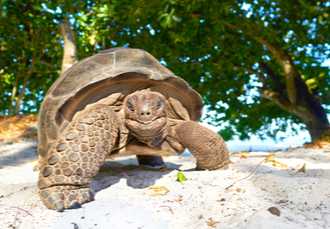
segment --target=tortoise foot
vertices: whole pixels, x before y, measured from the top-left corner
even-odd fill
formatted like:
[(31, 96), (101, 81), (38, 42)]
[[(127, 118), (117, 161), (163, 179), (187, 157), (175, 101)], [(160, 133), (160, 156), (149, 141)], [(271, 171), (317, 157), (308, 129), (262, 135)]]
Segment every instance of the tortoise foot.
[(229, 160), (227, 160), (219, 164), (212, 167), (206, 167), (202, 165), (199, 165), (198, 161), (197, 164), (197, 165), (195, 170), (199, 171), (208, 170), (224, 170), (229, 168), (229, 164), (232, 162)]
[(84, 188), (73, 186), (54, 186), (44, 189), (40, 190), (40, 195), (43, 202), (46, 206), (47, 208), (56, 210), (60, 212), (64, 211), (66, 209), (71, 209), (80, 208), (82, 204), (89, 202), (93, 200), (94, 200), (94, 195), (90, 189), (88, 188)]

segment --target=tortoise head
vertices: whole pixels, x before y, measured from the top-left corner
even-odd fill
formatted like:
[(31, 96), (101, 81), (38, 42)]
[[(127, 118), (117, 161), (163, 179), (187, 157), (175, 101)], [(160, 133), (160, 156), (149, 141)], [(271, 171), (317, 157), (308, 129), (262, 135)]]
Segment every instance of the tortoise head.
[(166, 128), (167, 121), (166, 110), (166, 100), (164, 96), (160, 93), (151, 91), (147, 89), (145, 90), (137, 91), (129, 95), (125, 98), (123, 106), (125, 115), (125, 123), (127, 127), (138, 140), (151, 146), (158, 146), (162, 141), (164, 137), (164, 132)]

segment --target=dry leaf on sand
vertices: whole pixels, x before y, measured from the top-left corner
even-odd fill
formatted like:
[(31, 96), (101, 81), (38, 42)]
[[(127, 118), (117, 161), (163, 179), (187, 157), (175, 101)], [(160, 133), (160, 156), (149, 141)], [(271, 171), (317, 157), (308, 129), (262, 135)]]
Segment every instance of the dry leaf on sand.
[(306, 163), (304, 163), (297, 171), (297, 172), (306, 173)]
[(152, 186), (148, 188), (147, 193), (152, 196), (161, 196), (166, 195), (169, 191), (169, 189), (164, 186)]
[(265, 162), (272, 165), (274, 167), (282, 169), (286, 169), (289, 167), (286, 164), (279, 161), (274, 158), (276, 157), (272, 154), (270, 154), (265, 158)]
[(249, 153), (247, 152), (242, 152), (238, 155), (240, 155), (240, 159), (247, 159), (249, 157)]
[(209, 227), (215, 228), (217, 224), (221, 223), (218, 221), (214, 221), (211, 216), (210, 218), (208, 218), (207, 222), (206, 222)]

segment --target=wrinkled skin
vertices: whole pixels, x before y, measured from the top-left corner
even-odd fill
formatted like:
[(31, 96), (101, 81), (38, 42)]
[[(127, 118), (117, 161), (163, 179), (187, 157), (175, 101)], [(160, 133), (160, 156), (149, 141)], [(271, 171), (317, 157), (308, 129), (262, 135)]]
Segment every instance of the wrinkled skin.
[[(121, 126), (123, 125), (135, 139), (138, 145), (126, 146), (134, 149), (132, 154), (138, 155), (138, 161), (142, 164), (158, 165), (163, 163), (161, 156), (164, 151), (182, 152), (185, 148), (189, 149), (197, 161), (197, 169), (205, 169), (212, 170), (226, 167), (229, 162), (229, 154), (225, 144), (221, 137), (212, 131), (193, 121), (178, 120), (169, 118), (167, 114), (166, 98), (162, 94), (146, 89), (132, 93), (124, 99), (122, 110), (123, 118), (117, 117), (120, 112), (116, 113), (109, 107), (103, 104), (97, 104), (89, 106), (74, 116), (73, 120), (64, 131), (62, 136), (52, 148), (47, 161), (43, 163), (39, 177), (39, 185), (41, 199), (48, 208), (60, 211), (69, 208), (75, 208), (86, 202), (93, 200), (93, 194), (89, 187), (92, 177), (94, 177), (105, 160), (107, 155), (111, 154), (116, 147)], [(154, 151), (153, 155), (142, 155), (148, 151)]]
[(124, 103), (125, 123), (127, 127), (131, 132), (139, 141), (148, 145), (151, 147), (156, 147), (160, 145), (165, 138), (165, 131), (167, 127), (166, 106), (166, 101), (163, 95), (160, 94), (160, 93), (148, 91), (139, 91), (127, 96), (127, 97)]

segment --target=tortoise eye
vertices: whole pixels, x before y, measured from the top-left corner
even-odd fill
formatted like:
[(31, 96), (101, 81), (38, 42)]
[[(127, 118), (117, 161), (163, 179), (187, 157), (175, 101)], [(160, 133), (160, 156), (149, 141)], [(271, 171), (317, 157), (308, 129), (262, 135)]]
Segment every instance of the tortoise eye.
[(159, 109), (163, 106), (163, 101), (159, 99), (156, 104), (156, 108)]
[(127, 103), (127, 107), (130, 111), (134, 112), (135, 111), (134, 107), (132, 103), (128, 101)]

